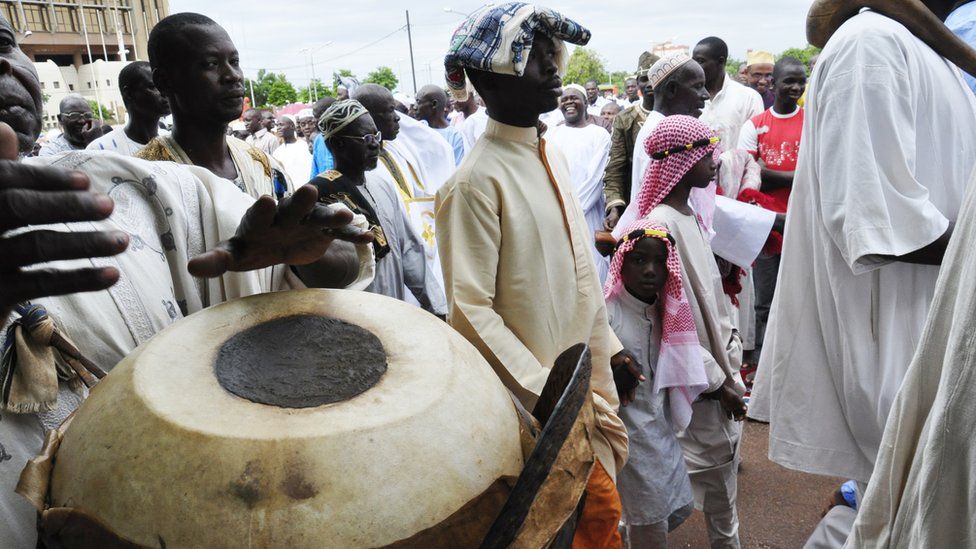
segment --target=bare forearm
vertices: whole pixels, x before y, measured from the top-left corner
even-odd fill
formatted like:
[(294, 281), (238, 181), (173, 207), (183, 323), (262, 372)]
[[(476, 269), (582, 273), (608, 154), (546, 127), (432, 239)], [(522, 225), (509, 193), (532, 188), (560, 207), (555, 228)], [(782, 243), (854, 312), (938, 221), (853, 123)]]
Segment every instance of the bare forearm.
[(766, 192), (783, 188), (792, 188), (794, 176), (795, 171), (779, 171), (763, 167), (761, 171), (762, 191)]
[(304, 284), (309, 287), (322, 288), (344, 288), (356, 280), (359, 270), (359, 263), (357, 251), (355, 245), (351, 243), (337, 240), (332, 243), (322, 258), (311, 264), (295, 267), (296, 272)]
[(954, 229), (954, 224), (950, 222), (949, 226), (944, 234), (928, 245), (918, 250), (899, 256), (893, 257), (896, 261), (908, 263), (928, 265), (941, 265), (948, 245)]

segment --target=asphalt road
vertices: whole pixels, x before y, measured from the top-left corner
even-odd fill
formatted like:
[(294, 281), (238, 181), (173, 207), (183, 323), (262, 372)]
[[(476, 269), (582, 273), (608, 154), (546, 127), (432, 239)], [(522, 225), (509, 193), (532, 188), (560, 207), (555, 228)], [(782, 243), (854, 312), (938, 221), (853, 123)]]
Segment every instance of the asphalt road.
[[(768, 460), (768, 425), (748, 421), (744, 428), (743, 462), (738, 479), (738, 508), (740, 520), (740, 541), (743, 548), (782, 549), (801, 548), (819, 521), (821, 512), (829, 496), (844, 480), (801, 473), (786, 469)], [(708, 548), (707, 537), (701, 512), (696, 511), (685, 523), (671, 533), (669, 544), (671, 548)]]

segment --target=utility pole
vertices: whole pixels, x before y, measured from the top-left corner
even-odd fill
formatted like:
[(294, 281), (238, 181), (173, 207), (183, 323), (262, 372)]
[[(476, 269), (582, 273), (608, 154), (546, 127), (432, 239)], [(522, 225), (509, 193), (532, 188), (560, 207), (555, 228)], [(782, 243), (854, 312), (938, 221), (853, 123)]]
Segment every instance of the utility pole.
[(408, 39), (410, 57), (413, 88), (415, 96), (417, 92), (417, 85), (415, 69), (413, 49), (412, 46), (412, 38), (410, 22), (409, 15), (409, 10), (406, 10), (406, 16)]

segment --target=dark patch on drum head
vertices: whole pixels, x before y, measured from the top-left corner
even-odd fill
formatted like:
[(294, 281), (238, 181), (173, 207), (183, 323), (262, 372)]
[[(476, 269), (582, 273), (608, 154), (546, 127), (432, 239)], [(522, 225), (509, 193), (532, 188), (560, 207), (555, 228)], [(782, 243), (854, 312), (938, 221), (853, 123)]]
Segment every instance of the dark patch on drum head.
[(373, 387), (387, 370), (387, 356), (379, 339), (372, 333), (358, 326), (335, 318), (311, 315), (297, 315), (264, 322), (234, 335), (221, 346), (215, 362), (215, 372), (218, 382), (228, 392), (256, 403), (288, 408), (309, 408), (348, 400)]

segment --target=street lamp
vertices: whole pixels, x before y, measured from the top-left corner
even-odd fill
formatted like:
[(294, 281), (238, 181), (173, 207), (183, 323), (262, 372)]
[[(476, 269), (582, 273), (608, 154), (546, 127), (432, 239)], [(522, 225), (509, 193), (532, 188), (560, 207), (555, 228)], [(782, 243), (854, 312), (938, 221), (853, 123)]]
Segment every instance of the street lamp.
[(334, 42), (330, 40), (322, 44), (316, 48), (307, 47), (300, 50), (300, 53), (308, 53), (308, 60), (311, 71), (309, 86), (313, 94), (314, 100), (312, 101), (318, 101), (317, 88), (314, 84), (315, 76), (315, 70), (314, 68), (315, 64), (313, 54), (318, 51), (333, 44)]

